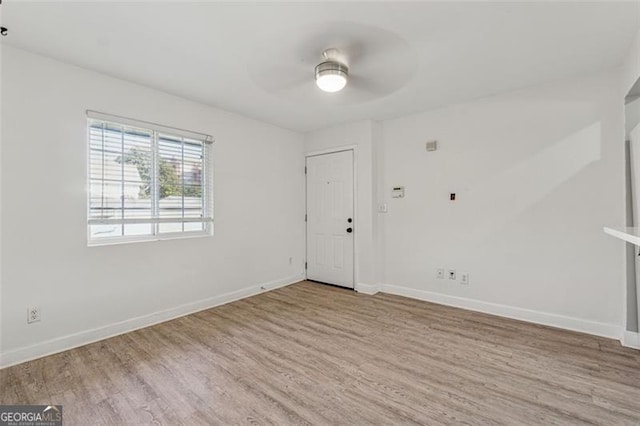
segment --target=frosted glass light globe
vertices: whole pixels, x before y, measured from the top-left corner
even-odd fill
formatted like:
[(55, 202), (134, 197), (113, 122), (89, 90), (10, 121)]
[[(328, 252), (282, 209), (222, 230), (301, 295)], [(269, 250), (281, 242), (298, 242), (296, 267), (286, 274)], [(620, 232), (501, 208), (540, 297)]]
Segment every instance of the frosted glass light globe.
[(317, 78), (316, 81), (317, 86), (323, 91), (332, 93), (337, 92), (341, 90), (346, 86), (347, 80), (344, 76), (340, 75), (323, 75)]
[(343, 89), (347, 85), (348, 72), (348, 68), (344, 65), (338, 62), (332, 61), (327, 61), (317, 65), (315, 72), (316, 84), (323, 91), (331, 93), (337, 92)]

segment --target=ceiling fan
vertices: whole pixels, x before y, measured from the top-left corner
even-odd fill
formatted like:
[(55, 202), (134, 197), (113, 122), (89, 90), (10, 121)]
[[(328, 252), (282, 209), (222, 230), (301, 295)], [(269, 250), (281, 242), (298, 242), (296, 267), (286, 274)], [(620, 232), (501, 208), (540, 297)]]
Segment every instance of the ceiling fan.
[(303, 39), (283, 36), (287, 31), (281, 28), (272, 42), (263, 40), (251, 54), (248, 65), (249, 76), (260, 88), (273, 95), (299, 102), (324, 102), (330, 104), (356, 104), (384, 97), (403, 87), (415, 74), (417, 63), (415, 53), (406, 41), (399, 36), (384, 29), (354, 22), (340, 22), (318, 23), (316, 27), (290, 30), (291, 33), (307, 34)]

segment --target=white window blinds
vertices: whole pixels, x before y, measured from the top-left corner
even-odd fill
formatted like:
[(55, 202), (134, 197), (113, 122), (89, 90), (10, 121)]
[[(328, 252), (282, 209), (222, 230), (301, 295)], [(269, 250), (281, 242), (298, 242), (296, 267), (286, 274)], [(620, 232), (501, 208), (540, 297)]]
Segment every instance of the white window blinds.
[(212, 211), (212, 189), (210, 147), (210, 137), (196, 133), (104, 114), (88, 112), (89, 179), (88, 223), (90, 244), (95, 244), (185, 236), (211, 233)]

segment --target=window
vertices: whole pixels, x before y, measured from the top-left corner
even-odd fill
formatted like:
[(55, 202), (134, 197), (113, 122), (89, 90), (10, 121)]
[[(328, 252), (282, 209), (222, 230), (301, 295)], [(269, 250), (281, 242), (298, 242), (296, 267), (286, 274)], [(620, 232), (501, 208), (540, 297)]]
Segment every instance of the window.
[(88, 170), (88, 245), (95, 245), (202, 235), (210, 235), (212, 231), (212, 180), (210, 152), (211, 140), (209, 136), (89, 111), (88, 120), (89, 165)]

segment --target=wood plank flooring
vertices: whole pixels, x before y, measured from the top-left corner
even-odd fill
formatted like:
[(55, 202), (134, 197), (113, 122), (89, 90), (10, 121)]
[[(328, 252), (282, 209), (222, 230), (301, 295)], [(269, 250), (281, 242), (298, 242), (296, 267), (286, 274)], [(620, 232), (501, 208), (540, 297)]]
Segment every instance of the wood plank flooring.
[(567, 424), (640, 425), (640, 351), (623, 348), (615, 341), (384, 294), (369, 296), (319, 284), (304, 282), (0, 371), (0, 404), (63, 404), (66, 425), (219, 424), (349, 424), (473, 424)]

